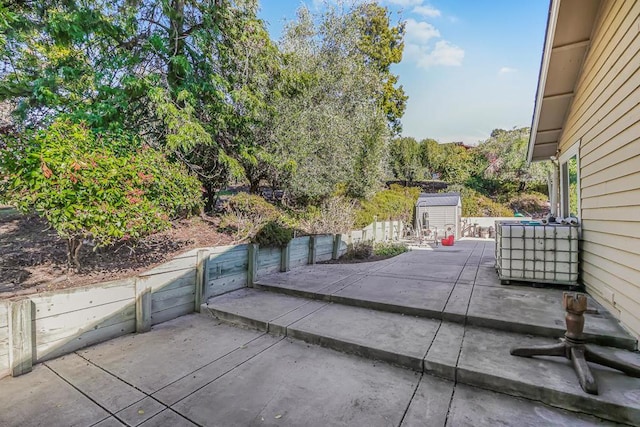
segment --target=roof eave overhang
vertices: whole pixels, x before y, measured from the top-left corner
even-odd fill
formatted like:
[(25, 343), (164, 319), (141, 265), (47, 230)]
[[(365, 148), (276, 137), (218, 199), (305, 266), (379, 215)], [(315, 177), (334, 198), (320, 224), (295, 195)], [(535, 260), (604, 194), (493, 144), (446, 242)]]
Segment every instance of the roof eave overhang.
[(551, 0), (548, 19), (543, 53), (542, 57), (537, 89), (529, 142), (527, 154), (527, 164), (532, 162), (534, 148), (536, 140), (536, 136), (541, 110), (548, 70), (551, 56), (553, 40), (559, 10), (560, 0)]
[(591, 42), (592, 36), (601, 2), (601, 0), (551, 0), (537, 90), (527, 155), (527, 162), (547, 160), (558, 153), (558, 145), (561, 139)]

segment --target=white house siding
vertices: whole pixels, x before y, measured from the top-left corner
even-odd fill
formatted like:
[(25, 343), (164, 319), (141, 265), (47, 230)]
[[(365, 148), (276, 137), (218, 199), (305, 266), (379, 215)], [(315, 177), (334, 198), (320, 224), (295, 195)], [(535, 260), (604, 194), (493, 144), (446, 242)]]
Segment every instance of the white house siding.
[(591, 46), (587, 55), (559, 145), (562, 154), (574, 144), (579, 143), (580, 184), (582, 229), (582, 279), (590, 294), (615, 314), (626, 327), (640, 337), (640, 75), (640, 1), (608, 0), (602, 4), (594, 31)]

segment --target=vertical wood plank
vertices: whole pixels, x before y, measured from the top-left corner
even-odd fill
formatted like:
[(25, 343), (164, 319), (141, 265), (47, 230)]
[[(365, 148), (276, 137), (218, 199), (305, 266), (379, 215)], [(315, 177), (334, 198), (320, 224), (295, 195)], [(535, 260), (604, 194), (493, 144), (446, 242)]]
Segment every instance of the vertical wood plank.
[(33, 361), (33, 343), (34, 339), (32, 331), (32, 314), (33, 316), (32, 302), (29, 298), (10, 302), (8, 319), (9, 347), (9, 366), (11, 376), (17, 376), (31, 372)]
[(196, 267), (195, 296), (194, 307), (194, 311), (199, 313), (201, 305), (204, 299), (204, 291), (206, 287), (208, 271), (209, 250), (198, 250), (197, 254)]
[(317, 240), (317, 236), (311, 236), (309, 240), (309, 253), (308, 264), (315, 264), (316, 262), (316, 254)]
[(382, 231), (381, 234), (381, 241), (383, 241), (387, 240), (387, 236), (386, 234), (387, 230), (386, 226), (387, 222), (385, 221), (384, 220), (381, 224)]
[(144, 282), (140, 282), (136, 279), (135, 295), (136, 305), (136, 332), (140, 333), (149, 331), (151, 328), (152, 300), (152, 287), (142, 287)]
[(339, 252), (341, 244), (341, 239), (342, 235), (340, 234), (336, 234), (334, 235), (332, 252), (332, 259), (336, 261), (339, 257)]
[(257, 244), (249, 244), (248, 249), (248, 270), (247, 283), (248, 287), (252, 287), (255, 282), (257, 278), (258, 261), (258, 257), (259, 247)]
[(377, 216), (374, 216), (373, 225), (373, 231), (372, 229), (373, 237), (373, 242), (375, 243), (377, 239), (377, 229), (378, 227)]
[(289, 242), (286, 246), (282, 248), (281, 258), (281, 262), (280, 271), (282, 272), (286, 272), (290, 270), (290, 252), (291, 242)]

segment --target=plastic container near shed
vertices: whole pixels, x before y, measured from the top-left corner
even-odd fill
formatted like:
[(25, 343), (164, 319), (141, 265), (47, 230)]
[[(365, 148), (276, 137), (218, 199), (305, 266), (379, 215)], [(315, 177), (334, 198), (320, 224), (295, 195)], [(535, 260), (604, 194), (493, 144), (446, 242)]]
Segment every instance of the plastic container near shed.
[(441, 241), (442, 246), (453, 246), (454, 244), (454, 235), (450, 235), (446, 238), (443, 238)]

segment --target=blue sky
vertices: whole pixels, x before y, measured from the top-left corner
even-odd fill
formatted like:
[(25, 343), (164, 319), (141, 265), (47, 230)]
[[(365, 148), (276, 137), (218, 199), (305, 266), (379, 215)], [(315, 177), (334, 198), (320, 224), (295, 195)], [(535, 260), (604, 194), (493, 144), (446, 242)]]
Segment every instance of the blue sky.
[[(403, 136), (412, 136), (419, 140), (428, 137), (442, 142), (461, 141), (471, 144), (486, 139), (494, 128), (509, 129), (515, 127), (530, 126), (544, 39), (549, 0), (450, 0), (446, 1), (406, 0), (382, 0), (378, 2), (390, 10), (394, 21), (401, 19), (407, 22), (403, 60), (391, 69), (399, 78), (409, 98), (403, 120)], [(312, 10), (320, 10), (322, 1), (316, 0), (261, 0), (260, 17), (267, 22), (272, 38), (279, 39), (285, 21), (295, 19), (295, 10), (305, 3)]]

